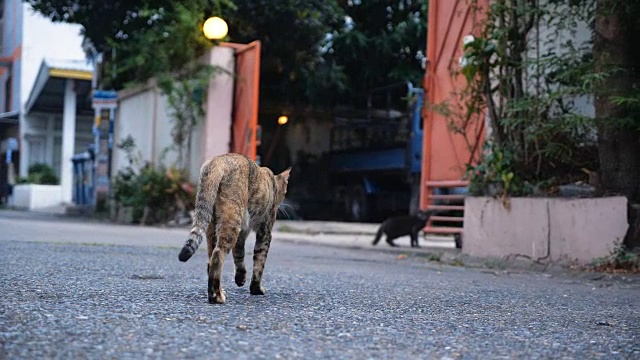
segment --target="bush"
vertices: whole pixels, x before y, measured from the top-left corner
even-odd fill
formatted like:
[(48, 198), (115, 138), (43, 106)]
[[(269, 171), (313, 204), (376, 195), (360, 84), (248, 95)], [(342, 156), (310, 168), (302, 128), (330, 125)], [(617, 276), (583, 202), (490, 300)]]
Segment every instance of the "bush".
[(640, 253), (631, 251), (621, 242), (620, 242), (615, 245), (609, 256), (602, 258), (595, 259), (593, 266), (593, 269), (597, 271), (608, 272), (625, 272), (640, 273)]
[(183, 172), (173, 168), (166, 170), (162, 167), (157, 167), (147, 164), (137, 172), (130, 167), (117, 173), (112, 184), (113, 194), (113, 199), (120, 205), (133, 207), (133, 222), (154, 223), (167, 221), (179, 211), (187, 211), (194, 208), (195, 200), (195, 194), (194, 187), (186, 181)]
[(187, 181), (185, 172), (173, 167), (166, 169), (162, 166), (157, 167), (150, 164), (146, 164), (138, 168), (136, 159), (132, 154), (135, 145), (130, 138), (118, 146), (126, 151), (130, 164), (125, 169), (120, 171), (115, 175), (112, 186), (112, 197), (118, 205), (133, 207), (133, 221), (147, 224), (167, 221), (178, 213), (190, 210), (195, 207), (195, 187)]
[(42, 163), (37, 163), (32, 165), (28, 169), (28, 174), (27, 178), (22, 178), (18, 180), (18, 183), (25, 183), (47, 185), (59, 185), (59, 179), (56, 175), (54, 170), (49, 165)]
[[(523, 1), (496, 0), (482, 10), (483, 18), (478, 20), (478, 36), (465, 37), (460, 67), (452, 75), (466, 81), (466, 86), (453, 92), (445, 102), (430, 105), (449, 119), (449, 127), (455, 133), (463, 136), (475, 158), (470, 163), (467, 175), (471, 183), (471, 192), (475, 194), (503, 196), (555, 195), (560, 185), (588, 181), (584, 170), (598, 168), (597, 146), (594, 122), (578, 105), (580, 100), (593, 94), (595, 80), (600, 76), (594, 66), (589, 42), (576, 41), (580, 22), (592, 18), (594, 2), (589, 0), (568, 4), (560, 1), (544, 2), (540, 4)], [(486, 119), (491, 130), (486, 139), (484, 151), (478, 151), (479, 130)], [(537, 27), (546, 27), (549, 31), (539, 31)]]

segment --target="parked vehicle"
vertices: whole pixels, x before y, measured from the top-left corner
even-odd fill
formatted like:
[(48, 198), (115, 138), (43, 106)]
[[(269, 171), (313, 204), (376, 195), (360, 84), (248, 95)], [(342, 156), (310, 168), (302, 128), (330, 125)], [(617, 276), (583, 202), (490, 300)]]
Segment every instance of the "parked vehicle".
[(421, 114), (424, 98), (422, 89), (413, 87), (410, 83), (406, 82), (375, 89), (369, 92), (362, 107), (336, 117), (331, 131), (330, 150), (325, 156), (327, 161), (330, 192), (333, 196), (335, 215), (345, 220), (356, 221), (377, 221), (393, 213), (415, 213), (418, 209), (420, 176), (422, 156), (422, 119)]

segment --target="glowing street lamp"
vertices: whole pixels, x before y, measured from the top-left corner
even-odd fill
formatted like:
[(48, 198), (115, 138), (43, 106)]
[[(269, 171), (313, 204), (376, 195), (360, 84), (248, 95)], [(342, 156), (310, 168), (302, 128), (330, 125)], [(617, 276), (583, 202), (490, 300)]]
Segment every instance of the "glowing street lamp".
[(203, 32), (206, 38), (210, 40), (221, 40), (227, 35), (228, 31), (228, 26), (226, 22), (222, 18), (218, 17), (209, 17), (204, 23), (203, 28)]
[(288, 121), (288, 117), (284, 115), (283, 115), (279, 117), (277, 121), (279, 125), (283, 125), (287, 123)]

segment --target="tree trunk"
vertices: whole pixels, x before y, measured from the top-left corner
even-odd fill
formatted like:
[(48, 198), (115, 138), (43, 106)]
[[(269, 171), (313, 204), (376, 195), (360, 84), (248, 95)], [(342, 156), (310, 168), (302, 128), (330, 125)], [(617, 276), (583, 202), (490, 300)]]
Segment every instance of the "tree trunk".
[[(611, 98), (615, 96), (630, 96), (638, 82), (636, 65), (639, 61), (635, 43), (637, 22), (628, 14), (629, 8), (624, 5), (625, 0), (597, 0), (594, 47), (593, 53), (598, 71), (609, 71), (613, 69), (620, 69), (607, 78), (601, 88), (607, 92), (597, 93), (595, 99), (595, 107), (597, 122), (601, 180), (603, 189), (606, 193), (625, 195), (629, 200), (629, 212), (633, 211), (630, 204), (640, 202), (640, 132), (637, 126), (622, 126), (620, 119), (627, 119), (633, 115), (628, 106), (616, 105)], [(625, 242), (629, 246), (639, 245), (638, 232), (635, 228), (637, 222), (632, 220)]]

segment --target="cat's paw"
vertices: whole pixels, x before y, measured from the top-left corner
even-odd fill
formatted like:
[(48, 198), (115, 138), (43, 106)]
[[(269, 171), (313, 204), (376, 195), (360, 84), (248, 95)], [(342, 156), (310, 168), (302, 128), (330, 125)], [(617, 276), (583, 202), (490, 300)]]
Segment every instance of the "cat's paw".
[(220, 291), (222, 292), (215, 294), (211, 294), (213, 293), (208, 294), (208, 300), (210, 304), (224, 304), (226, 300), (226, 297), (224, 291)]
[(236, 271), (235, 276), (235, 282), (238, 287), (241, 287), (245, 285), (246, 281), (246, 270), (244, 271)]
[(265, 289), (262, 285), (256, 284), (251, 284), (250, 289), (250, 294), (253, 295), (265, 295), (266, 290)]

